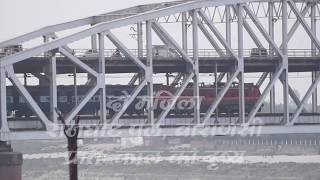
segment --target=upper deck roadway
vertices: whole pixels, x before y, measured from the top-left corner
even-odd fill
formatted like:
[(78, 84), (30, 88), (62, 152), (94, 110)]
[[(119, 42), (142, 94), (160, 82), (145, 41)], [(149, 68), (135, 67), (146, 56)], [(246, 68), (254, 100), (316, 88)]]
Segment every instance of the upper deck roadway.
[[(237, 59), (230, 57), (218, 57), (214, 52), (214, 50), (206, 49), (200, 54), (199, 61), (199, 73), (213, 73), (215, 69), (217, 65), (217, 72), (230, 72), (237, 63)], [(289, 50), (289, 59), (288, 57), (289, 72), (307, 72), (320, 71), (320, 55), (312, 57), (310, 50)], [(250, 57), (249, 52), (244, 59), (244, 71), (247, 73), (270, 72), (274, 72), (281, 59), (278, 57), (272, 57), (268, 56), (264, 57)], [(176, 57), (154, 57), (153, 65), (154, 73), (163, 73), (186, 72), (187, 62), (178, 56)], [(106, 53), (106, 73), (134, 73), (142, 70), (133, 62), (129, 59), (123, 56), (123, 57), (112, 58), (109, 54), (115, 50), (106, 50), (105, 55)], [(40, 73), (44, 71), (45, 67), (48, 67), (49, 62), (48, 59), (43, 56), (36, 56), (24, 61), (14, 64), (15, 73)], [(65, 56), (57, 56), (57, 73), (64, 74), (72, 73), (74, 69), (74, 65)], [(91, 55), (80, 54), (76, 56), (86, 64), (94, 68), (98, 63), (98, 58)], [(140, 60), (146, 65), (146, 57), (140, 58)], [(80, 69), (76, 71), (80, 73), (85, 72)], [(136, 53), (136, 50), (132, 51)]]

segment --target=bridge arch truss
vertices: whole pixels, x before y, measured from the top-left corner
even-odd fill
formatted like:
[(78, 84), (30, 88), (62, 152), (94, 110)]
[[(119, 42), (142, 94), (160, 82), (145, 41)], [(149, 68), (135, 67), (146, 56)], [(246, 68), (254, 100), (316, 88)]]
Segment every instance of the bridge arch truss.
[[(3, 140), (17, 137), (9, 130), (6, 103), (6, 80), (9, 79), (19, 92), (24, 97), (31, 108), (42, 122), (48, 131), (54, 129), (58, 123), (56, 111), (58, 99), (57, 94), (57, 58), (63, 56), (79, 67), (94, 79), (92, 87), (83, 98), (66, 117), (67, 122), (71, 123), (74, 118), (96, 93), (99, 93), (101, 101), (100, 106), (101, 130), (116, 126), (130, 104), (143, 88), (147, 85), (149, 99), (148, 108), (148, 114), (145, 124), (154, 127), (164, 126), (170, 110), (166, 109), (155, 119), (153, 109), (153, 85), (154, 63), (152, 55), (152, 41), (155, 34), (168, 46), (178, 53), (180, 58), (186, 63), (186, 69), (176, 77), (175, 81), (182, 81), (181, 86), (174, 95), (169, 107), (173, 107), (178, 98), (190, 82), (194, 83), (194, 111), (192, 120), (188, 125), (215, 125), (216, 122), (212, 122), (212, 116), (234, 80), (239, 80), (239, 111), (235, 126), (244, 127), (253, 126), (257, 113), (267, 96), (271, 93), (271, 109), (274, 109), (274, 88), (276, 81), (280, 80), (283, 86), (283, 93), (284, 111), (277, 132), (283, 127), (284, 132), (290, 127), (297, 126), (296, 122), (303, 111), (306, 103), (312, 96), (314, 108), (317, 109), (317, 97), (316, 90), (320, 77), (317, 72), (313, 73), (312, 83), (303, 98), (299, 99), (290, 86), (288, 80), (289, 67), (291, 55), (288, 48), (290, 40), (300, 25), (311, 40), (311, 47), (308, 58), (313, 58), (319, 63), (320, 40), (317, 36), (316, 21), (320, 16), (318, 0), (290, 0), (272, 1), (264, 0), (260, 1), (242, 0), (190, 0), (188, 1), (181, 1), (143, 5), (55, 25), (43, 28), (0, 43), (1, 48), (15, 44), (21, 44), (34, 39), (43, 37), (43, 42), (29, 49), (1, 58), (0, 63), (1, 136)], [(106, 68), (105, 41), (107, 37), (119, 50), (139, 68), (143, 78), (136, 87), (119, 112), (110, 119), (106, 119), (106, 103), (105, 80)], [(218, 92), (217, 97), (205, 114), (201, 115), (200, 110), (199, 85), (199, 61), (201, 57), (199, 53), (199, 35), (201, 31), (212, 46), (213, 51), (220, 57), (235, 60), (229, 72), (221, 72), (216, 80), (220, 80), (227, 75), (227, 80), (224, 87)], [(261, 85), (270, 75), (270, 79), (260, 98), (248, 115), (245, 114), (244, 76), (246, 67), (244, 47), (244, 30), (248, 33), (256, 47), (268, 49), (269, 55), (276, 59), (275, 69), (269, 72), (264, 72), (257, 84)], [(16, 75), (14, 65), (18, 63), (40, 55), (45, 56), (49, 61), (48, 73), (50, 89), (50, 116), (47, 117)], [(93, 68), (81, 60), (68, 45), (87, 37), (91, 37), (92, 49), (96, 49), (99, 54), (97, 68)], [(137, 53), (132, 52), (113, 32), (114, 29), (130, 25), (137, 25), (138, 34)], [(182, 42), (176, 42), (176, 36), (167, 31), (162, 23), (181, 23), (182, 30), (180, 35)], [(63, 37), (58, 36), (59, 32), (86, 26), (91, 26)], [(277, 30), (277, 33), (281, 33), (281, 44), (275, 40), (275, 21), (281, 22), (281, 31)], [(298, 108), (290, 115), (288, 106), (290, 95)], [(141, 32), (145, 32), (146, 49), (143, 49)], [(217, 27), (217, 23), (222, 23), (225, 28), (225, 34)], [(237, 45), (230, 44), (232, 37), (237, 37)], [(235, 21), (237, 31), (231, 31), (231, 25)], [(293, 25), (289, 26), (288, 19), (294, 19)], [(192, 46), (188, 49), (188, 39), (192, 40)], [(192, 28), (192, 34), (188, 33), (188, 28)], [(267, 25), (261, 19), (267, 20)], [(304, 127), (306, 133), (309, 127)], [(258, 34), (263, 38), (264, 44)], [(133, 84), (138, 75), (136, 75)]]

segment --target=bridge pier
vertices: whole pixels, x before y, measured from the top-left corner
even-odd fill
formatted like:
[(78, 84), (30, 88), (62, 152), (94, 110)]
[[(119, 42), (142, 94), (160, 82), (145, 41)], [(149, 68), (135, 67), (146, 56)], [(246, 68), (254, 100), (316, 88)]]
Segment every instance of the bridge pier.
[(1, 180), (20, 180), (22, 179), (21, 175), (22, 157), (22, 153), (14, 152), (11, 146), (11, 145), (4, 141), (0, 141), (0, 174)]

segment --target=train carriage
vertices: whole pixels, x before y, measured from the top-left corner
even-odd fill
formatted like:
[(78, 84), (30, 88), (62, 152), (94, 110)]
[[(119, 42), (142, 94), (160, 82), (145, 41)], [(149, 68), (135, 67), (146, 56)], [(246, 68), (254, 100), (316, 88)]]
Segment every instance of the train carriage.
[[(136, 86), (122, 85), (106, 85), (106, 104), (108, 116), (112, 116), (121, 110), (124, 104), (130, 97)], [(91, 86), (77, 86), (77, 98), (75, 94), (74, 86), (58, 86), (58, 108), (65, 114), (70, 113), (75, 106), (77, 101), (79, 104), (84, 98)], [(18, 93), (16, 89), (9, 85), (7, 95), (7, 99), (8, 112), (15, 112), (16, 117), (28, 117), (34, 115), (34, 114), (23, 97)], [(170, 100), (177, 90), (177, 87), (162, 85), (154, 85), (154, 107), (155, 115), (158, 116), (168, 105)], [(238, 113), (239, 97), (239, 85), (235, 82), (226, 93), (218, 107), (219, 113)], [(178, 99), (175, 105), (170, 112), (170, 114), (193, 114), (193, 85), (189, 84)], [(218, 87), (203, 84), (199, 86), (200, 103), (200, 112), (205, 113), (216, 98), (216, 93), (220, 91), (223, 87), (223, 83), (219, 83)], [(27, 89), (46, 115), (49, 115), (50, 109), (50, 99), (48, 87), (27, 86)], [(131, 116), (134, 115), (142, 115), (146, 113), (148, 99), (147, 94), (147, 89), (145, 86), (138, 95), (128, 107), (124, 114)], [(245, 93), (246, 113), (250, 112), (250, 111), (261, 95), (259, 88), (253, 84), (245, 84)], [(81, 110), (80, 109), (79, 115), (90, 115), (92, 116), (99, 115), (100, 103), (100, 97), (97, 92)]]

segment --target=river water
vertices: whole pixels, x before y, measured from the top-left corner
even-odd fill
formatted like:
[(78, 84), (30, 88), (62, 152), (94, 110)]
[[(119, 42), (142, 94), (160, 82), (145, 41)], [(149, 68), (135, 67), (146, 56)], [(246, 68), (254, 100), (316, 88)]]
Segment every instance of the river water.
[[(133, 180), (138, 179), (145, 180), (186, 180), (207, 179), (230, 180), (245, 180), (250, 179), (255, 180), (259, 179), (266, 180), (320, 180), (320, 155), (317, 154), (318, 147), (314, 147), (304, 148), (305, 154), (300, 153), (291, 155), (287, 155), (283, 153), (262, 154), (252, 153), (252, 150), (239, 148), (228, 150), (200, 150), (186, 147), (162, 149), (157, 148), (149, 149), (123, 148), (117, 143), (108, 143), (100, 141), (80, 141), (78, 157), (79, 165), (79, 179), (84, 180), (90, 179), (99, 180)], [(68, 179), (68, 171), (66, 145), (65, 141), (62, 140), (58, 141), (25, 141), (13, 142), (13, 148), (17, 151), (24, 152), (23, 175), (23, 179), (30, 180), (43, 180)], [(254, 149), (265, 153), (266, 146), (262, 146)], [(301, 147), (295, 146), (289, 148), (296, 148), (301, 150)]]

